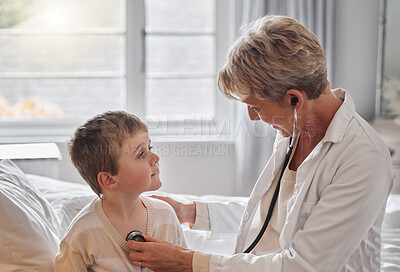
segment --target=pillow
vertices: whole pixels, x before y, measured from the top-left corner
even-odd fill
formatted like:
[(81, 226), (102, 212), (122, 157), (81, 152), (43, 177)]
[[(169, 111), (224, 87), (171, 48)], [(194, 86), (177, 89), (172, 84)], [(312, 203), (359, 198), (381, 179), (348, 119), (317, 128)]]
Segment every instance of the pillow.
[(42, 272), (49, 271), (54, 271), (54, 259), (57, 252), (60, 241), (58, 237), (60, 228), (59, 221), (57, 216), (46, 199), (40, 193), (27, 179), (23, 172), (10, 160), (2, 160), (0, 163), (0, 209), (1, 213), (0, 230), (0, 263), (1, 271), (7, 272), (25, 270)]
[(77, 183), (65, 181), (37, 175), (28, 174), (26, 175), (29, 180), (43, 195), (49, 202), (60, 220), (60, 232), (59, 238), (63, 238), (68, 227), (72, 220), (80, 211), (83, 208), (93, 200), (97, 196), (86, 183)]

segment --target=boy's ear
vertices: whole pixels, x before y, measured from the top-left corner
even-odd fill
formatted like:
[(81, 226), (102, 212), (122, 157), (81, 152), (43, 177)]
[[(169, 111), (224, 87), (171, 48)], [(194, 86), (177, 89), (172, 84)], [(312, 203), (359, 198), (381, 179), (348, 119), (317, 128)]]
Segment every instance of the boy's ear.
[(103, 171), (98, 173), (97, 179), (101, 187), (106, 190), (113, 190), (117, 188), (118, 184), (113, 178), (111, 174), (107, 172), (103, 172)]

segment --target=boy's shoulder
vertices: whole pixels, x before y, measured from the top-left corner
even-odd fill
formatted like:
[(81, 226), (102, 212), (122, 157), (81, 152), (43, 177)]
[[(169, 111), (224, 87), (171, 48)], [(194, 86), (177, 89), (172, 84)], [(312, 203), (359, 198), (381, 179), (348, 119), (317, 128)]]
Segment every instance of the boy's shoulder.
[(146, 206), (149, 205), (151, 205), (154, 209), (161, 210), (165, 210), (174, 212), (174, 211), (171, 205), (170, 205), (166, 202), (155, 198), (143, 195), (139, 196)]
[(154, 212), (155, 215), (171, 216), (175, 217), (176, 215), (174, 210), (171, 205), (164, 201), (150, 197), (142, 195), (140, 197), (142, 201), (146, 207), (149, 212)]
[(98, 219), (98, 217), (95, 210), (96, 204), (96, 203), (100, 203), (100, 199), (96, 197), (79, 212), (74, 218), (68, 228), (66, 232), (65, 237), (70, 236), (70, 238), (72, 238), (89, 229), (96, 227), (101, 223)]
[(156, 238), (162, 240), (185, 247), (187, 247), (187, 244), (185, 240), (184, 235), (181, 228), (180, 223), (174, 210), (167, 202), (157, 199), (145, 196), (141, 196), (141, 198), (148, 211), (148, 225), (147, 234)]

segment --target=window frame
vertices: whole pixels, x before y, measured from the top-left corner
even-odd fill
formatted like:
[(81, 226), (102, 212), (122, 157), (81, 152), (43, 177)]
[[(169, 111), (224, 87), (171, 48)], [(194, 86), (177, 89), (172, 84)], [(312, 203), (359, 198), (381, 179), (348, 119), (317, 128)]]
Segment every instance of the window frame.
[[(215, 118), (171, 120), (145, 120), (145, 113), (145, 45), (145, 0), (126, 0), (126, 31), (125, 35), (126, 45), (126, 72), (125, 76), (126, 88), (126, 109), (148, 123), (150, 134), (164, 140), (175, 138), (212, 138), (229, 137), (234, 127), (234, 105), (217, 90), (217, 85), (215, 81)], [(0, 121), (0, 143), (41, 142), (53, 141), (62, 142), (69, 139), (78, 125), (85, 121), (78, 118), (73, 119), (53, 120), (9, 121)], [(216, 0), (215, 14), (216, 34), (216, 59), (215, 63), (216, 79), (220, 68), (224, 65), (226, 52), (233, 41), (235, 32), (234, 3), (229, 0)]]

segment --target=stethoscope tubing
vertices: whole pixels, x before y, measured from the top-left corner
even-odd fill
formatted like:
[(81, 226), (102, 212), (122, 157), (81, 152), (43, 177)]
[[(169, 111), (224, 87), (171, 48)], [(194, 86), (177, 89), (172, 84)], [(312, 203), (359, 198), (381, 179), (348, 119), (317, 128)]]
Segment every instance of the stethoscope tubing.
[(294, 109), (294, 120), (293, 131), (292, 135), (289, 140), (288, 148), (287, 149), (285, 158), (281, 172), (272, 198), (270, 204), (266, 218), (261, 229), (257, 236), (251, 244), (244, 252), (245, 253), (250, 253), (255, 247), (261, 239), (265, 232), (273, 213), (274, 208), (279, 194), (280, 186), (281, 181), (285, 170), (289, 162), (292, 152), (293, 148), (293, 144), (295, 140), (296, 135), (297, 123), (297, 113), (295, 107)]

